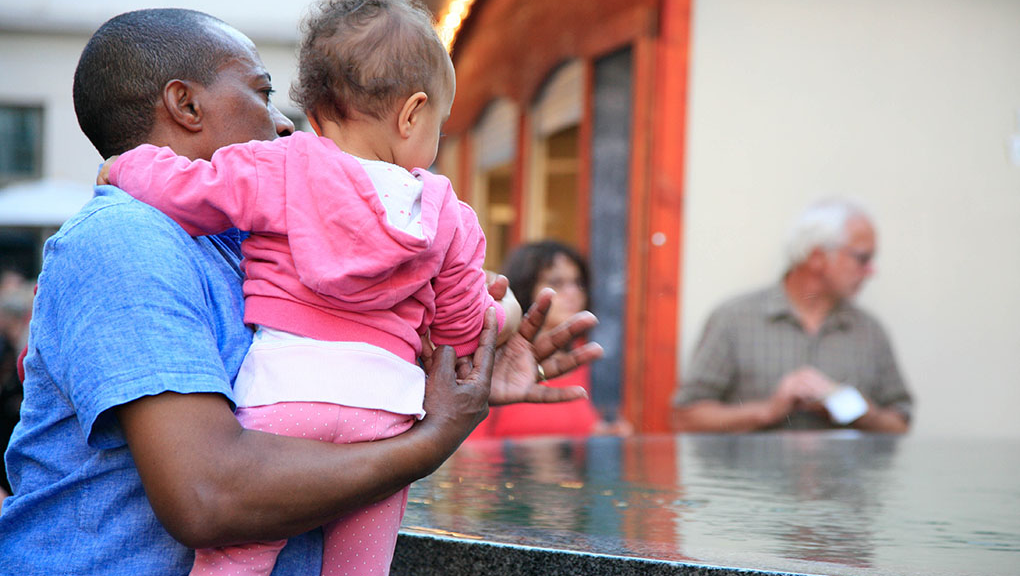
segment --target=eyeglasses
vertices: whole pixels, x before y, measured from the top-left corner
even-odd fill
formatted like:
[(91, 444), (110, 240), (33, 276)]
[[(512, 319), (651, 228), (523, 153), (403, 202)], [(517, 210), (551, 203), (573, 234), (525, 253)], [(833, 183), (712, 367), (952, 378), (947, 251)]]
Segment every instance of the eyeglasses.
[(844, 246), (843, 251), (851, 257), (856, 260), (861, 267), (867, 267), (871, 262), (874, 256), (874, 252), (864, 252), (856, 251)]
[(555, 277), (547, 279), (543, 282), (539, 282), (539, 285), (547, 286), (557, 291), (562, 291), (569, 287), (573, 287), (576, 288), (582, 292), (587, 292), (583, 282), (580, 278), (571, 279)]

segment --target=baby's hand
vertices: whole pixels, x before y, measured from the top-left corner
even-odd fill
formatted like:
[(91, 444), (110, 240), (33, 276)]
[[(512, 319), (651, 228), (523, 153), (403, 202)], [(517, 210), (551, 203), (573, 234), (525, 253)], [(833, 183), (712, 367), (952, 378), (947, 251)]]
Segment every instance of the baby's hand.
[(456, 374), (459, 379), (466, 379), (474, 367), (472, 356), (457, 357), (455, 365)]
[(109, 176), (112, 165), (118, 157), (118, 155), (114, 155), (105, 161), (101, 168), (96, 180), (96, 185), (106, 185), (110, 183)]

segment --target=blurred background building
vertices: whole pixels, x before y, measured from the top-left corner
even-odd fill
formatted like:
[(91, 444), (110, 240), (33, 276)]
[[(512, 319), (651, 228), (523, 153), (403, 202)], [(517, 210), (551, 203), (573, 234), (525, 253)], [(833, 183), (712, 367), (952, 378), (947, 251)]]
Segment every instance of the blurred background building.
[[(1005, 0), (430, 0), (429, 5), (448, 29), (457, 76), (457, 96), (435, 170), (450, 177), (460, 196), (474, 206), (489, 238), (488, 267), (498, 269), (506, 253), (519, 242), (551, 237), (577, 245), (591, 260), (594, 283), (591, 305), (602, 321), (594, 337), (608, 353), (593, 371), (594, 399), (605, 412), (621, 411), (641, 431), (666, 431), (669, 423), (669, 397), (710, 308), (731, 296), (779, 278), (781, 243), (788, 223), (803, 206), (822, 195), (849, 195), (870, 206), (879, 230), (878, 272), (859, 299), (885, 323), (918, 402), (915, 435), (1020, 436), (1020, 286), (1020, 1)], [(204, 10), (238, 27), (255, 41), (278, 89), (277, 105), (300, 125), (301, 115), (287, 96), (303, 2), (110, 0), (89, 4), (66, 0), (0, 0), (0, 187), (0, 266), (38, 273), (39, 242), (87, 199), (100, 158), (78, 129), (71, 101), (71, 81), (79, 53), (93, 30), (112, 15), (135, 8), (171, 5)]]

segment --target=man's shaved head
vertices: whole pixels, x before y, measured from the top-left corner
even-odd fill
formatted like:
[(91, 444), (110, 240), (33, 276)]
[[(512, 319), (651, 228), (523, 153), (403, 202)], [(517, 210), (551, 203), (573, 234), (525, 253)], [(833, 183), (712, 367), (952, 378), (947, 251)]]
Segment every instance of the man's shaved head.
[(75, 110), (81, 129), (104, 158), (123, 152), (145, 142), (153, 127), (156, 107), (159, 103), (164, 86), (172, 79), (193, 81), (203, 85), (209, 85), (216, 77), (219, 66), (235, 52), (227, 35), (218, 33), (226, 24), (220, 20), (198, 11), (179, 9), (148, 9), (121, 14), (104, 23), (94, 34), (82, 52), (74, 77), (73, 94)]

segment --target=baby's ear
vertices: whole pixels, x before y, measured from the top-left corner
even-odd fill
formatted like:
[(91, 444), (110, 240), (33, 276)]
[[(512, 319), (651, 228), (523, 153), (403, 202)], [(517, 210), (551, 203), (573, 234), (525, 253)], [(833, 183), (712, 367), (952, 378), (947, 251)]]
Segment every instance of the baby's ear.
[(419, 119), (421, 114), (428, 102), (428, 97), (426, 93), (422, 92), (416, 92), (406, 99), (399, 111), (397, 120), (398, 122), (398, 130), (402, 138), (409, 138), (412, 131)]

